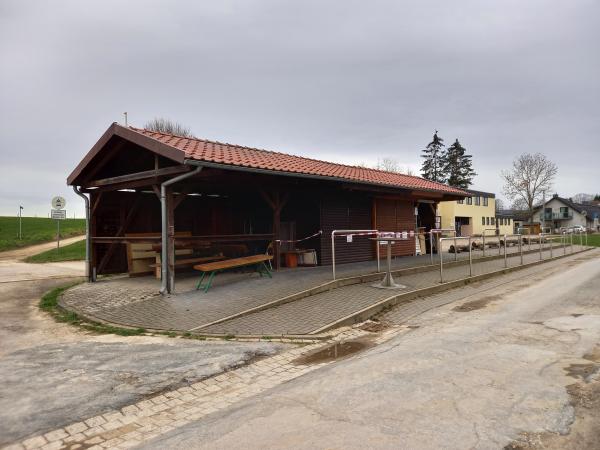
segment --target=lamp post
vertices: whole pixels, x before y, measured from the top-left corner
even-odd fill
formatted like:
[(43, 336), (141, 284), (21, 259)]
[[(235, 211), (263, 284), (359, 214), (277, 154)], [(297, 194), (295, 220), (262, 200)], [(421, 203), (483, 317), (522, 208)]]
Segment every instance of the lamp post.
[(19, 240), (22, 240), (22, 211), (24, 208), (20, 204), (19, 209)]

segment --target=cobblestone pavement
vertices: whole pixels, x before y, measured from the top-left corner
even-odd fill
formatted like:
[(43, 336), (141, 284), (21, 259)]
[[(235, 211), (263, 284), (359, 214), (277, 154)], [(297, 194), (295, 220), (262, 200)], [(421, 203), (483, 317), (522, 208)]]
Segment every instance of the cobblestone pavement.
[(392, 329), (380, 334), (376, 334), (356, 328), (344, 330), (331, 340), (295, 348), (232, 371), (171, 391), (144, 400), (37, 436), (32, 437), (4, 448), (4, 450), (25, 450), (40, 449), (44, 450), (79, 449), (99, 450), (104, 448), (119, 449), (135, 447), (158, 436), (197, 420), (210, 414), (226, 408), (235, 403), (265, 391), (275, 386), (332, 363), (328, 361), (311, 365), (298, 364), (293, 361), (298, 358), (328, 345), (357, 338), (372, 337), (371, 341), (374, 345), (382, 343), (406, 330), (402, 328)]
[[(331, 280), (331, 267), (316, 267), (282, 271), (274, 274), (274, 279), (261, 278), (253, 274), (228, 273), (217, 276), (214, 288), (207, 293), (191, 290), (197, 277), (182, 277), (177, 284), (180, 294), (164, 297), (157, 294), (157, 281), (148, 277), (111, 279), (92, 284), (76, 286), (65, 293), (60, 301), (62, 305), (91, 317), (113, 323), (146, 329), (189, 330), (313, 287)], [(253, 334), (266, 334), (299, 333), (313, 330), (331, 321), (332, 316), (341, 317), (387, 296), (390, 291), (379, 291), (367, 285), (356, 285), (330, 292), (331, 300), (324, 300), (323, 294), (316, 296), (294, 306), (288, 304), (273, 310), (284, 314), (273, 322), (271, 312), (266, 312), (260, 316), (250, 315), (243, 323), (235, 319), (226, 326), (216, 326), (201, 330), (207, 332), (240, 334), (252, 329)], [(338, 278), (375, 272), (376, 265), (371, 262), (341, 265), (338, 270)], [(395, 269), (430, 265), (430, 256), (397, 258), (392, 265)], [(436, 266), (433, 271), (422, 274), (422, 280), (416, 275), (401, 282), (414, 289), (436, 282)], [(457, 273), (468, 273), (464, 265), (454, 269)], [(462, 253), (457, 255), (459, 260), (468, 258), (468, 254)], [(515, 247), (509, 247), (508, 252), (513, 254), (519, 250)], [(455, 256), (446, 254), (445, 259), (451, 262)], [(538, 257), (536, 253), (525, 257), (532, 260)], [(447, 274), (450, 280), (453, 272), (449, 267)], [(488, 250), (487, 254), (496, 255), (495, 250)], [(299, 321), (305, 321), (299, 329), (297, 325)], [(511, 265), (519, 258), (510, 258)], [(330, 308), (340, 308), (331, 312)]]
[[(269, 334), (273, 335), (290, 334), (308, 334), (335, 321), (399, 293), (425, 288), (439, 284), (440, 276), (437, 267), (433, 270), (396, 277), (396, 281), (408, 287), (403, 290), (393, 290), (377, 289), (368, 284), (359, 284), (343, 287), (240, 317), (196, 330), (200, 332), (211, 333), (252, 334)], [(479, 261), (473, 265), (473, 276), (495, 271), (504, 268), (504, 260)], [(444, 282), (466, 278), (469, 274), (469, 265), (450, 267), (444, 270)], [(524, 254), (524, 263), (539, 261), (539, 253)], [(508, 258), (508, 267), (520, 265), (519, 257)], [(543, 256), (547, 259), (551, 256), (548, 250)]]
[[(448, 292), (421, 299), (410, 304), (399, 305), (379, 317), (391, 326), (378, 331), (372, 326), (378, 324), (368, 323), (340, 329), (335, 337), (326, 341), (295, 348), (228, 372), (181, 388), (153, 396), (147, 399), (25, 440), (10, 446), (4, 450), (43, 449), (72, 449), (87, 448), (97, 450), (104, 448), (120, 449), (137, 447), (155, 438), (267, 391), (281, 384), (336, 362), (328, 360), (307, 365), (307, 361), (298, 361), (300, 357), (317, 352), (333, 344), (357, 339), (376, 345), (384, 343), (395, 337), (410, 332), (411, 326), (404, 324), (406, 320), (425, 311), (450, 302), (467, 300), (470, 293), (485, 291), (509, 282), (519, 281), (523, 285), (528, 284), (527, 277), (558, 270), (564, 265), (576, 264), (579, 260), (597, 257), (599, 250), (581, 255), (576, 254), (570, 257), (477, 283)], [(421, 309), (413, 308), (418, 303)]]

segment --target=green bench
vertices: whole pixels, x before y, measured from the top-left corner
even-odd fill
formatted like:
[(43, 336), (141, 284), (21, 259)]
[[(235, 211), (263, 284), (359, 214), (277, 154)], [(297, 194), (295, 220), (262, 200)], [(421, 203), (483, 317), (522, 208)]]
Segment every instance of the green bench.
[[(203, 289), (205, 293), (209, 290), (215, 275), (219, 272), (229, 269), (250, 266), (255, 266), (256, 270), (261, 276), (265, 275), (272, 279), (271, 271), (266, 263), (272, 259), (271, 255), (260, 254), (258, 255), (254, 255), (202, 264), (194, 265), (193, 268), (203, 273), (196, 286), (196, 290)], [(208, 277), (207, 282), (203, 284), (205, 277), (208, 273)]]

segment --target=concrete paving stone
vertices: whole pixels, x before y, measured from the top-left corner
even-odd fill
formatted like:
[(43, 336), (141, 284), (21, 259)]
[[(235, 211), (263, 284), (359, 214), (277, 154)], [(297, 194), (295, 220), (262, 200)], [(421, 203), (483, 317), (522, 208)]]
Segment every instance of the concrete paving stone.
[[(188, 330), (307, 289), (331, 280), (331, 267), (322, 266), (312, 268), (286, 269), (276, 273), (273, 279), (262, 279), (246, 274), (229, 273), (220, 275), (209, 293), (200, 293), (194, 289), (195, 278), (183, 275), (177, 281), (177, 294), (162, 296), (158, 294), (158, 282), (151, 277), (135, 278), (120, 278), (79, 285), (65, 292), (60, 301), (61, 305), (89, 316), (115, 323), (154, 329)], [(340, 265), (337, 270), (340, 277), (374, 273), (377, 265), (370, 261)], [(289, 322), (280, 323), (274, 328), (266, 321), (251, 322), (255, 334), (276, 335), (297, 330), (289, 326)], [(394, 270), (404, 268), (430, 265), (429, 255), (397, 258), (393, 262)], [(317, 320), (319, 312), (305, 308), (303, 313)], [(469, 257), (465, 254), (459, 254), (458, 259), (463, 260)], [(507, 250), (513, 254), (517, 250), (511, 247)], [(446, 254), (445, 259), (453, 260), (453, 256)], [(237, 327), (239, 335), (245, 327)], [(480, 256), (480, 252), (475, 252), (474, 257)], [(248, 289), (248, 283), (252, 283), (252, 289)], [(212, 332), (212, 327), (206, 330)]]
[(102, 433), (105, 431), (101, 426), (97, 426), (89, 428), (82, 433), (88, 437), (91, 437)]
[(97, 427), (105, 423), (106, 423), (106, 419), (105, 419), (101, 416), (95, 416), (84, 421), (87, 426), (92, 427)]
[(76, 433), (78, 434), (74, 434), (62, 440), (66, 443), (73, 442), (80, 442), (86, 439), (88, 437), (81, 433)]
[(63, 445), (61, 441), (54, 441), (50, 443), (48, 443), (46, 444), (41, 447), (40, 450), (57, 450), (61, 449), (62, 445)]
[(44, 436), (45, 438), (49, 443), (58, 440), (63, 439), (69, 436), (69, 435), (66, 431), (62, 429), (58, 429), (47, 433)]
[(85, 423), (81, 422), (77, 422), (72, 424), (65, 427), (65, 431), (71, 435), (72, 436), (80, 433), (83, 431), (88, 429), (88, 427)]
[(23, 445), (27, 450), (39, 448), (47, 443), (46, 439), (42, 436), (37, 436), (26, 440), (22, 442)]

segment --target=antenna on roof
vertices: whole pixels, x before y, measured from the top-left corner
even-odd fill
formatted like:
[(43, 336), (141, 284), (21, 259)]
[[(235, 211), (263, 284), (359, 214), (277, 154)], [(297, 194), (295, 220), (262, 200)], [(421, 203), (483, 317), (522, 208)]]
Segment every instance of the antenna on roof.
[(129, 126), (128, 125), (128, 113), (126, 112), (123, 113), (124, 117), (125, 127)]

